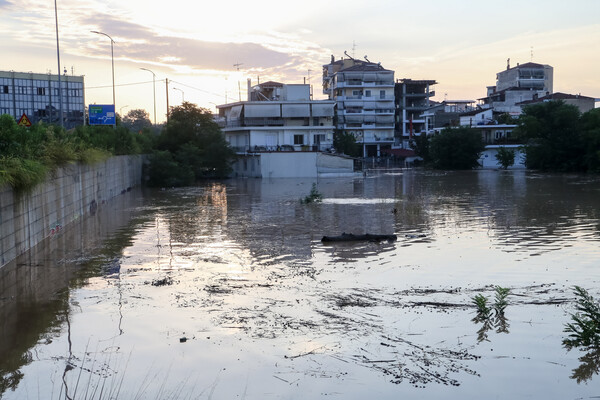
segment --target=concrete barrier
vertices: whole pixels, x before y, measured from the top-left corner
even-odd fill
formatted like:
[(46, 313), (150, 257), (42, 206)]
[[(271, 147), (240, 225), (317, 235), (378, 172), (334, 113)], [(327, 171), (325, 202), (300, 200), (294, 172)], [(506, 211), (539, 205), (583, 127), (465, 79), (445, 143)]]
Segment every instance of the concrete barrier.
[(48, 176), (46, 181), (27, 193), (17, 194), (9, 187), (0, 187), (0, 266), (4, 265), (48, 238), (67, 228), (69, 224), (88, 215), (93, 215), (100, 206), (112, 198), (129, 190), (133, 187), (141, 184), (143, 157), (139, 156), (117, 156), (93, 165), (73, 164), (60, 169)]

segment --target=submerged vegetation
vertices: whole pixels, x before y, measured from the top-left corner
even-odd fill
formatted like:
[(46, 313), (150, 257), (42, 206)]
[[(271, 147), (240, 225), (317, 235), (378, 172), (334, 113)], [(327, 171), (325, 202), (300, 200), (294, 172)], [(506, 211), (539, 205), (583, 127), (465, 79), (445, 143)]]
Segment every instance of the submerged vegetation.
[(576, 297), (576, 313), (571, 315), (572, 322), (565, 325), (564, 332), (569, 333), (568, 337), (563, 340), (563, 345), (569, 350), (575, 347), (580, 347), (586, 349), (600, 349), (600, 304), (584, 289), (576, 285), (573, 290)]
[(311, 189), (310, 194), (305, 197), (304, 199), (301, 199), (301, 203), (304, 204), (308, 204), (312, 203), (321, 202), (323, 197), (322, 195), (317, 189), (316, 183), (313, 183)]
[(477, 313), (473, 320), (476, 323), (482, 323), (482, 327), (478, 331), (478, 341), (481, 342), (488, 339), (488, 331), (495, 329), (497, 333), (508, 333), (508, 329), (509, 325), (505, 316), (505, 310), (508, 304), (507, 298), (510, 293), (510, 289), (497, 286), (496, 285), (494, 303), (490, 306), (488, 306), (488, 298), (480, 294), (475, 295), (472, 300), (477, 309)]

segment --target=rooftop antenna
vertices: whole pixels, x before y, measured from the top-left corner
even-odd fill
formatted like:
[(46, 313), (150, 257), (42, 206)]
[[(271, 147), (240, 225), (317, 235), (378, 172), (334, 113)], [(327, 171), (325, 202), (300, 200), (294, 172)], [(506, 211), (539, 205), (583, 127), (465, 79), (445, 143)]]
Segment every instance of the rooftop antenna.
[(355, 41), (353, 40), (352, 53), (352, 57), (354, 60), (355, 56), (355, 51), (357, 46), (356, 45)]
[(531, 48), (530, 54), (531, 58), (531, 62), (533, 62), (533, 45)]
[(365, 55), (364, 58), (367, 62), (371, 63), (370, 60), (369, 60), (367, 55)]
[[(239, 100), (241, 103), (241, 91), (240, 82), (238, 78), (238, 90)], [(242, 63), (236, 63), (232, 65), (237, 68), (236, 69), (239, 73), (240, 68), (239, 67), (244, 64)]]

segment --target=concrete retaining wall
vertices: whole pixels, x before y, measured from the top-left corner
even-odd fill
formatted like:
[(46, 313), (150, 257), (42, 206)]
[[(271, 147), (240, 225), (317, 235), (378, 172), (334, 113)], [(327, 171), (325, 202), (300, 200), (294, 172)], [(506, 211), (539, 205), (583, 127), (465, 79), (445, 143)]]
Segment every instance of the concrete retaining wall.
[(137, 185), (142, 183), (142, 156), (118, 156), (93, 165), (71, 165), (60, 169), (47, 178), (46, 182), (38, 186), (28, 193), (16, 194), (8, 187), (0, 187), (0, 266), (9, 262), (45, 239), (54, 235), (69, 224), (87, 215), (94, 214), (105, 202)]

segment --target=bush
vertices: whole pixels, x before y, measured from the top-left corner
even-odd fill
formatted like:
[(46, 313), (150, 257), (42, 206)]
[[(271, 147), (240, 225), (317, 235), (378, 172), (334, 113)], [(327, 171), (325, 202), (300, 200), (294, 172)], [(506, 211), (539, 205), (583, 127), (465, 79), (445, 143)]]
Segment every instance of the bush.
[(189, 167), (183, 166), (175, 160), (170, 152), (166, 151), (155, 151), (149, 158), (149, 162), (147, 172), (146, 174), (149, 178), (147, 182), (148, 186), (159, 187), (174, 187), (190, 185), (194, 182), (194, 171)]
[(462, 127), (457, 128), (447, 128), (430, 138), (429, 147), (429, 154), (434, 168), (439, 169), (461, 170), (466, 169), (472, 169), (479, 166), (478, 160), (484, 147), (480, 133), (472, 128)]

